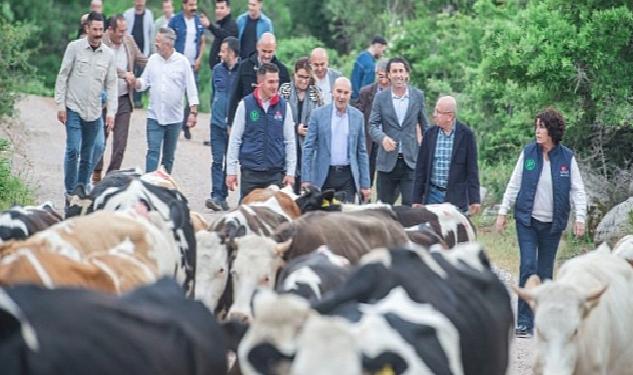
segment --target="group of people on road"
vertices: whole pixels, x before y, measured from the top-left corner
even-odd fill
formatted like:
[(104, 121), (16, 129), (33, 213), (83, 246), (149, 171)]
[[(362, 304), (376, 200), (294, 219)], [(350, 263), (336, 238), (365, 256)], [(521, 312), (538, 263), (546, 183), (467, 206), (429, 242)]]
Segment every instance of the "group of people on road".
[[(228, 210), (228, 191), (239, 189), (241, 198), (257, 187), (292, 185), (297, 193), (308, 186), (338, 191), (346, 202), (369, 202), (373, 186), (380, 202), (415, 206), (451, 202), (465, 213), (477, 214), (481, 206), (477, 145), (473, 130), (458, 120), (458, 103), (454, 96), (440, 96), (428, 121), (424, 93), (410, 83), (411, 65), (402, 57), (382, 58), (389, 42), (377, 35), (357, 57), (349, 80), (329, 65), (327, 49), (316, 47), (294, 63), (292, 73), (276, 56), (277, 43), (272, 22), (262, 11), (263, 0), (248, 0), (248, 10), (233, 21), (230, 0), (215, 0), (215, 22), (198, 12), (197, 0), (182, 0), (182, 11), (174, 15), (171, 0), (162, 0), (163, 15), (155, 20), (143, 0), (134, 0), (134, 7), (105, 23), (100, 0), (94, 0), (83, 24), (85, 36), (68, 44), (57, 79), (55, 93), (59, 121), (65, 125), (67, 135), (64, 168), (66, 193), (101, 178), (103, 150), (108, 134), (112, 133), (113, 149), (108, 172), (119, 169), (125, 152), (131, 111), (140, 105), (138, 93), (148, 90), (146, 171), (153, 171), (161, 165), (171, 173), (176, 146), (181, 130), (186, 138), (192, 138), (189, 129), (197, 124), (198, 74), (205, 45), (205, 29), (213, 35), (209, 58), (212, 91), (210, 128), (211, 164), (211, 194), (204, 204), (214, 211)], [(506, 190), (496, 224), (499, 231), (505, 227), (507, 214), (514, 204), (521, 258), (520, 285), (532, 274), (551, 279), (556, 252), (573, 204), (575, 208), (575, 235), (583, 236), (586, 201), (583, 184), (573, 152), (561, 144), (565, 128), (563, 116), (552, 107), (537, 115), (534, 123), (535, 141), (523, 149)], [(517, 335), (530, 335), (533, 324), (529, 305), (519, 302)]]

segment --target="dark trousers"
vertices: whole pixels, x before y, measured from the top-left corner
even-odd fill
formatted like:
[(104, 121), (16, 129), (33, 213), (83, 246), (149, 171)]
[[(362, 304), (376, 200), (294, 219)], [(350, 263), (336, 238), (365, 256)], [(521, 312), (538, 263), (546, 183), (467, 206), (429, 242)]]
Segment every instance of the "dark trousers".
[(350, 166), (330, 166), (328, 174), (322, 188), (323, 191), (332, 189), (336, 192), (344, 192), (345, 194), (344, 202), (350, 203), (354, 203), (354, 200), (356, 192), (356, 187)]
[(377, 143), (373, 142), (371, 151), (369, 155), (369, 169), (370, 187), (372, 187), (373, 186), (376, 169), (376, 162), (378, 147), (379, 147)]
[[(190, 105), (188, 99), (188, 97), (185, 92), (185, 99), (184, 116), (182, 124), (182, 128), (183, 130), (187, 128), (187, 122), (190, 112)], [(196, 89), (198, 89), (198, 85), (199, 77), (198, 73), (194, 70), (194, 66), (191, 66), (193, 72), (194, 72), (194, 76), (196, 87)]]
[(276, 185), (281, 187), (283, 182), (284, 172), (282, 171), (259, 171), (243, 168), (241, 170), (240, 193), (241, 194), (240, 201), (253, 190), (257, 188), (265, 188), (271, 185)]
[(210, 135), (211, 154), (212, 158), (211, 171), (211, 184), (212, 188), (211, 193), (211, 198), (221, 202), (226, 200), (228, 195), (227, 187), (225, 182), (226, 178), (226, 156), (228, 140), (228, 133), (227, 128), (223, 128), (219, 126), (211, 124)]
[[(532, 218), (531, 221), (531, 226), (526, 226), (517, 221), (516, 224), (517, 234), (520, 252), (520, 273), (519, 286), (524, 287), (527, 280), (532, 274), (537, 274), (541, 280), (552, 279), (554, 264), (562, 232), (551, 233), (551, 223), (542, 222)], [(526, 326), (529, 330), (533, 330), (533, 313), (528, 304), (519, 298), (517, 312), (517, 324)]]
[(402, 196), (402, 205), (410, 206), (412, 203), (412, 199), (413, 187), (415, 179), (415, 170), (407, 166), (404, 158), (399, 156), (397, 160), (396, 164), (391, 172), (386, 172), (378, 171), (377, 174), (376, 184), (377, 190), (377, 199), (385, 203), (393, 205), (397, 198), (399, 189)]
[[(129, 130), (130, 119), (132, 111), (132, 106), (127, 94), (118, 98), (118, 109), (115, 118), (115, 124), (113, 132), (113, 144), (110, 162), (106, 173), (120, 169), (122, 164), (127, 145)], [(94, 171), (100, 173), (103, 169), (103, 154), (95, 166)], [(109, 133), (105, 131), (105, 124), (104, 126), (105, 142), (107, 141)]]

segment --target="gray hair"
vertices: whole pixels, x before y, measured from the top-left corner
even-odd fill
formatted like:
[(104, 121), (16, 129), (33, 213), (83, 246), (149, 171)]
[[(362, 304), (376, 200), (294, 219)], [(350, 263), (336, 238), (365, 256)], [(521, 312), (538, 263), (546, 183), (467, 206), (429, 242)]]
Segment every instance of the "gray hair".
[(388, 63), (388, 59), (384, 58), (382, 58), (376, 63), (375, 70), (376, 72), (381, 71), (386, 71)]
[(161, 34), (165, 39), (170, 40), (172, 45), (175, 43), (176, 38), (176, 34), (174, 30), (168, 27), (161, 27), (158, 32), (158, 34)]

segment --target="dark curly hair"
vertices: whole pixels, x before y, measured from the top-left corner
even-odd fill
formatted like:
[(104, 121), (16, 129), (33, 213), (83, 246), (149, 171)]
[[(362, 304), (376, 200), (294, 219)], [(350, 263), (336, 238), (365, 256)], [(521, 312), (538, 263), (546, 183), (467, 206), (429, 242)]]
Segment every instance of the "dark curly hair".
[(543, 123), (545, 127), (548, 131), (549, 136), (551, 137), (554, 144), (558, 145), (562, 139), (565, 131), (565, 121), (562, 115), (559, 111), (552, 107), (549, 107), (537, 114), (534, 123), (535, 129), (539, 120)]

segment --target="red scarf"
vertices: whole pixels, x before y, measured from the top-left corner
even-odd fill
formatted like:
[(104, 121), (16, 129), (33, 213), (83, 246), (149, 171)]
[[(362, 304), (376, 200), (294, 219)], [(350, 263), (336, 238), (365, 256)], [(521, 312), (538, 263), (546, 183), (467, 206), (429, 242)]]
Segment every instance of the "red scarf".
[[(260, 96), (259, 86), (254, 90), (253, 94), (256, 101), (259, 107), (260, 106), (263, 110), (263, 101)], [(277, 93), (272, 97), (270, 99), (270, 106), (273, 106), (279, 103), (280, 99), (279, 95)]]

